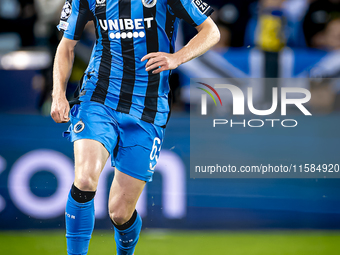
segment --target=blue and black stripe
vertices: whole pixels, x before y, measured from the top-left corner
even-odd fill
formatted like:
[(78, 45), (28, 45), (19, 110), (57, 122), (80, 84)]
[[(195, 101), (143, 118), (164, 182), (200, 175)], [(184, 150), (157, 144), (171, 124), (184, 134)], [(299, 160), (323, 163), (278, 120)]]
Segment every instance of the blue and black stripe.
[[(129, 114), (132, 103), (132, 99), (135, 80), (135, 61), (134, 42), (133, 37), (131, 38), (120, 38), (121, 42), (122, 53), (123, 63), (123, 76), (122, 78), (120, 92), (117, 110), (118, 111)], [(119, 0), (119, 19), (131, 19), (131, 0)], [(123, 29), (122, 32), (128, 33), (129, 32), (134, 32), (131, 30)]]
[[(106, 97), (110, 83), (110, 77), (112, 57), (110, 48), (110, 43), (108, 35), (108, 30), (104, 30), (99, 27), (100, 31), (97, 32), (101, 35), (102, 52), (101, 61), (99, 66), (98, 75), (98, 80), (96, 84), (96, 87), (92, 95), (91, 100), (100, 103), (105, 104)], [(95, 10), (95, 15), (97, 19), (106, 20), (106, 9), (107, 5), (104, 6), (98, 5)]]

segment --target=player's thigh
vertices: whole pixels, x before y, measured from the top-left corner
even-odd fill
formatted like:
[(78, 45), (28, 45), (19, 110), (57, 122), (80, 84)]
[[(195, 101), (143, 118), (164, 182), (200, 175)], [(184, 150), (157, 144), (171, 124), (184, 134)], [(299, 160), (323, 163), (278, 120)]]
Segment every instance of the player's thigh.
[(128, 175), (120, 171), (116, 167), (114, 178), (111, 186), (109, 198), (109, 210), (111, 218), (118, 224), (122, 224), (130, 219), (135, 209), (138, 200), (141, 193), (145, 186), (146, 182), (135, 178)]
[(99, 142), (95, 140), (87, 139), (81, 139), (74, 142), (75, 168), (75, 186), (82, 190), (96, 190), (96, 189), (101, 171), (102, 171), (109, 156), (107, 149)]
[(118, 224), (126, 222), (131, 216), (134, 210), (139, 197), (144, 187), (146, 182), (150, 182), (152, 178), (162, 145), (165, 129), (146, 122), (127, 114), (117, 113), (117, 119), (119, 122), (119, 142), (113, 154), (113, 163), (118, 170), (116, 170), (110, 193), (109, 209), (111, 218)]
[(165, 129), (146, 122), (125, 114), (123, 117), (119, 127), (120, 140), (114, 154), (114, 164), (120, 171), (134, 178), (148, 182), (151, 182), (160, 153), (164, 137)]
[(116, 129), (116, 123), (110, 114), (110, 110), (107, 106), (94, 102), (87, 101), (73, 107), (70, 112), (71, 125), (70, 125), (68, 130), (63, 134), (72, 142), (74, 142), (75, 162), (75, 183), (76, 187), (82, 190), (96, 190), (99, 177), (109, 155), (113, 150), (117, 143), (118, 135)]

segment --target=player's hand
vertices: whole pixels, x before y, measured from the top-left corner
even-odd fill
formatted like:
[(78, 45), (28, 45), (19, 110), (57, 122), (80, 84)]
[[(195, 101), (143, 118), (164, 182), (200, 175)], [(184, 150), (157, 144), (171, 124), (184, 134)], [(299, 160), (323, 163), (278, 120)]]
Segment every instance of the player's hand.
[(153, 70), (152, 73), (155, 74), (159, 73), (166, 70), (171, 70), (176, 68), (180, 65), (180, 61), (176, 54), (172, 54), (161, 52), (156, 52), (154, 53), (150, 53), (144, 56), (141, 60), (142, 62), (146, 60), (148, 60), (145, 67), (146, 67), (146, 71), (150, 71)]
[(69, 104), (67, 100), (64, 95), (64, 97), (57, 97), (55, 98), (53, 97), (51, 109), (51, 116), (56, 123), (66, 123), (70, 120), (69, 117), (69, 113), (70, 109)]

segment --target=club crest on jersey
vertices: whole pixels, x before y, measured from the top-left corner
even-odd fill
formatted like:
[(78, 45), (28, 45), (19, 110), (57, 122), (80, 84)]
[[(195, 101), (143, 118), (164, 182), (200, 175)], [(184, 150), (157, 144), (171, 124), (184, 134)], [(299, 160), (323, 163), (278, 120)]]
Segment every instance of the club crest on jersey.
[(68, 19), (70, 16), (72, 11), (72, 7), (70, 3), (67, 1), (66, 1), (62, 9), (61, 15), (61, 19)]
[(154, 7), (156, 5), (157, 1), (158, 0), (142, 0), (142, 3), (145, 7), (150, 8)]
[(73, 129), (74, 133), (79, 133), (83, 131), (85, 127), (85, 125), (82, 121), (81, 119), (80, 121), (79, 121), (75, 124)]

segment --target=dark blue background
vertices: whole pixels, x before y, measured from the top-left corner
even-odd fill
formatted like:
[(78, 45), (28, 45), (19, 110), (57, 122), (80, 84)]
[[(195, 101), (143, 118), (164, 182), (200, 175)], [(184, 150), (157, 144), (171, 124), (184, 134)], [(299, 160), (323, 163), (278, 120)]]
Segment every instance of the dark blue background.
[[(190, 179), (189, 166), (190, 153), (189, 116), (174, 114), (167, 129), (163, 149), (172, 151), (179, 155), (185, 164), (187, 181), (186, 186), (187, 212), (185, 218), (173, 220), (167, 219), (162, 212), (162, 176), (155, 172), (154, 181), (148, 185), (148, 214), (143, 223), (143, 227), (198, 229), (239, 229), (278, 228), (317, 228), (340, 229), (340, 179)], [(10, 198), (7, 186), (8, 176), (13, 163), (20, 157), (30, 151), (38, 149), (50, 149), (61, 152), (73, 160), (72, 144), (61, 137), (61, 132), (67, 128), (68, 124), (55, 124), (51, 118), (32, 115), (0, 115), (0, 154), (7, 162), (6, 168), (0, 175), (0, 194), (6, 201), (6, 207), (0, 214), (0, 229), (52, 228), (60, 228), (64, 226), (64, 215), (51, 219), (36, 219), (22, 213), (13, 203)], [(32, 177), (30, 182), (32, 192), (39, 196), (50, 196), (58, 184), (51, 173), (42, 171)], [(107, 217), (96, 221), (96, 228), (111, 228), (110, 219)], [(325, 117), (327, 121), (337, 123), (338, 115)], [(238, 143), (235, 139), (230, 139), (231, 145)], [(45, 188), (45, 181), (49, 181), (49, 186)], [(337, 128), (333, 128), (336, 137)], [(250, 146), (249, 153), (253, 150)]]

